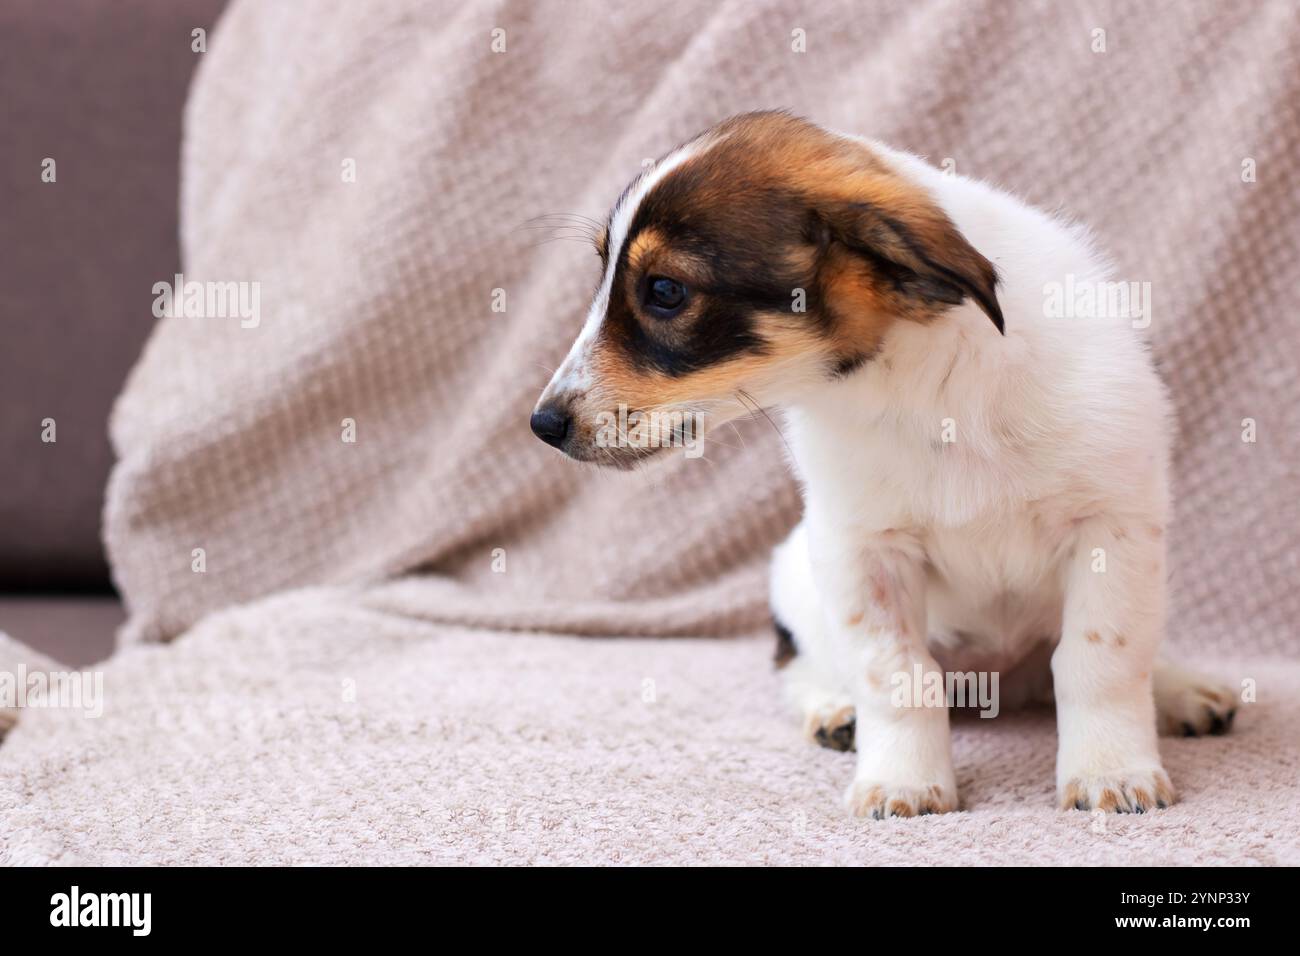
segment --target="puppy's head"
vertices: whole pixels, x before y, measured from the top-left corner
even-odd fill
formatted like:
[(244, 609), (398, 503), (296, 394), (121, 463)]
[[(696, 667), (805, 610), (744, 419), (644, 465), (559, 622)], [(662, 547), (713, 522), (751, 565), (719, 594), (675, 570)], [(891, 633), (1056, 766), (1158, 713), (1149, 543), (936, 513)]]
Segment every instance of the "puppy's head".
[(626, 467), (679, 441), (701, 421), (713, 425), (745, 411), (752, 402), (778, 402), (808, 383), (843, 376), (871, 359), (893, 322), (925, 322), (969, 298), (1002, 330), (994, 267), (969, 244), (925, 191), (888, 167), (866, 145), (782, 113), (755, 113), (729, 119), (669, 154), (624, 190), (598, 239), (602, 279), (577, 340), (538, 402), (530, 423), (539, 437), (577, 459)]

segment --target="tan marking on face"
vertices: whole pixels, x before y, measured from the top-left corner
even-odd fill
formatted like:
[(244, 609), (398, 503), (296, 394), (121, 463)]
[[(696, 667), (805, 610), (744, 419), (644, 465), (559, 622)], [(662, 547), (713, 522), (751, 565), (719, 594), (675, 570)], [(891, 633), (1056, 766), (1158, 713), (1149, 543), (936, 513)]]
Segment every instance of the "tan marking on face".
[(864, 612), (857, 612), (849, 617), (846, 622), (847, 626), (851, 627), (855, 627), (860, 624), (861, 624), (864, 618)]
[(684, 282), (688, 287), (695, 288), (707, 285), (712, 277), (711, 269), (704, 260), (672, 245), (657, 228), (650, 226), (641, 230), (633, 239), (627, 253), (627, 268), (624, 275), (625, 283), (625, 293), (629, 295), (634, 308), (639, 311), (640, 305), (635, 296), (637, 282), (648, 275), (662, 275)]
[(813, 247), (806, 245), (796, 245), (788, 247), (781, 252), (783, 264), (788, 272), (812, 275), (816, 264), (816, 252)]
[(1127, 639), (1121, 634), (1116, 634), (1114, 643), (1116, 647), (1122, 648), (1127, 645)]
[(1095, 630), (1086, 631), (1085, 638), (1090, 643), (1101, 643), (1101, 635)]
[(665, 246), (665, 241), (661, 233), (656, 229), (652, 227), (641, 230), (634, 239), (628, 249), (627, 258), (634, 271), (646, 267), (650, 262), (655, 252)]

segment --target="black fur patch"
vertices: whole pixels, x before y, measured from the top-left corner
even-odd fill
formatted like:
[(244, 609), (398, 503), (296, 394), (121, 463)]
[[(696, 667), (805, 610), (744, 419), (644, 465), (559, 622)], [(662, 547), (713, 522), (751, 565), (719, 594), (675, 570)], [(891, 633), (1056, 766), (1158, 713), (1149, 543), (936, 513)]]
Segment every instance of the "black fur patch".
[(773, 659), (775, 665), (778, 669), (784, 667), (799, 653), (792, 632), (778, 619), (773, 617), (772, 623), (776, 634), (776, 648)]
[(873, 359), (877, 350), (873, 350), (869, 352), (860, 352), (840, 359), (832, 370), (832, 378), (843, 378), (852, 374)]

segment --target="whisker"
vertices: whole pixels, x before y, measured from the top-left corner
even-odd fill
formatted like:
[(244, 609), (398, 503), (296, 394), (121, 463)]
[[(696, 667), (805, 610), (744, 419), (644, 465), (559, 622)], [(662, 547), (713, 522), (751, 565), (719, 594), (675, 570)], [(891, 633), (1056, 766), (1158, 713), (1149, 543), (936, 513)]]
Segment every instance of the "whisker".
[(536, 248), (543, 245), (558, 241), (563, 241), (574, 242), (583, 245), (589, 245), (588, 241), (577, 237), (561, 236), (556, 236), (541, 240), (530, 244), (530, 248)]
[(747, 444), (742, 434), (736, 425), (734, 421), (729, 421), (725, 424), (729, 426), (740, 442), (743, 449), (747, 450)]
[(793, 452), (779, 428), (764, 409), (744, 390), (742, 389), (736, 391), (737, 398), (745, 398), (752, 407), (766, 419), (786, 447), (788, 453), (793, 457)]
[(523, 225), (516, 227), (516, 231), (538, 231), (564, 229), (570, 229), (585, 235), (591, 235), (592, 233), (580, 224), (574, 223), (556, 223), (554, 224), (533, 224)]
[(561, 214), (550, 214), (530, 218), (523, 221), (515, 228), (520, 229), (553, 228), (563, 226), (579, 229), (596, 236), (604, 228), (603, 224), (589, 217)]

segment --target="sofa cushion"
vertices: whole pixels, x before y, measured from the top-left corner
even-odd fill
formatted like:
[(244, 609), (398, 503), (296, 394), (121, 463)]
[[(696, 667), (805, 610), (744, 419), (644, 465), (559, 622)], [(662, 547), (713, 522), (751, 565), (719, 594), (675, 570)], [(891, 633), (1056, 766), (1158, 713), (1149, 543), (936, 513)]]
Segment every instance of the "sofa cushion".
[[(0, 8), (0, 118), (6, 147), (0, 152), (0, 193), (5, 197), (0, 227), (0, 313), (4, 318), (3, 369), (0, 373), (0, 459), (10, 464), (0, 485), (0, 586), (7, 588), (108, 588), (108, 575), (99, 535), (103, 490), (111, 462), (106, 423), (110, 406), (153, 324), (151, 287), (178, 271), (177, 198), (181, 114), (191, 72), (201, 55), (191, 50), (191, 30), (211, 27), (225, 0), (68, 0), (55, 4), (34, 0), (7, 0)], [(56, 442), (41, 441), (45, 419), (54, 419)], [(54, 159), (54, 182), (42, 182), (43, 160)]]

